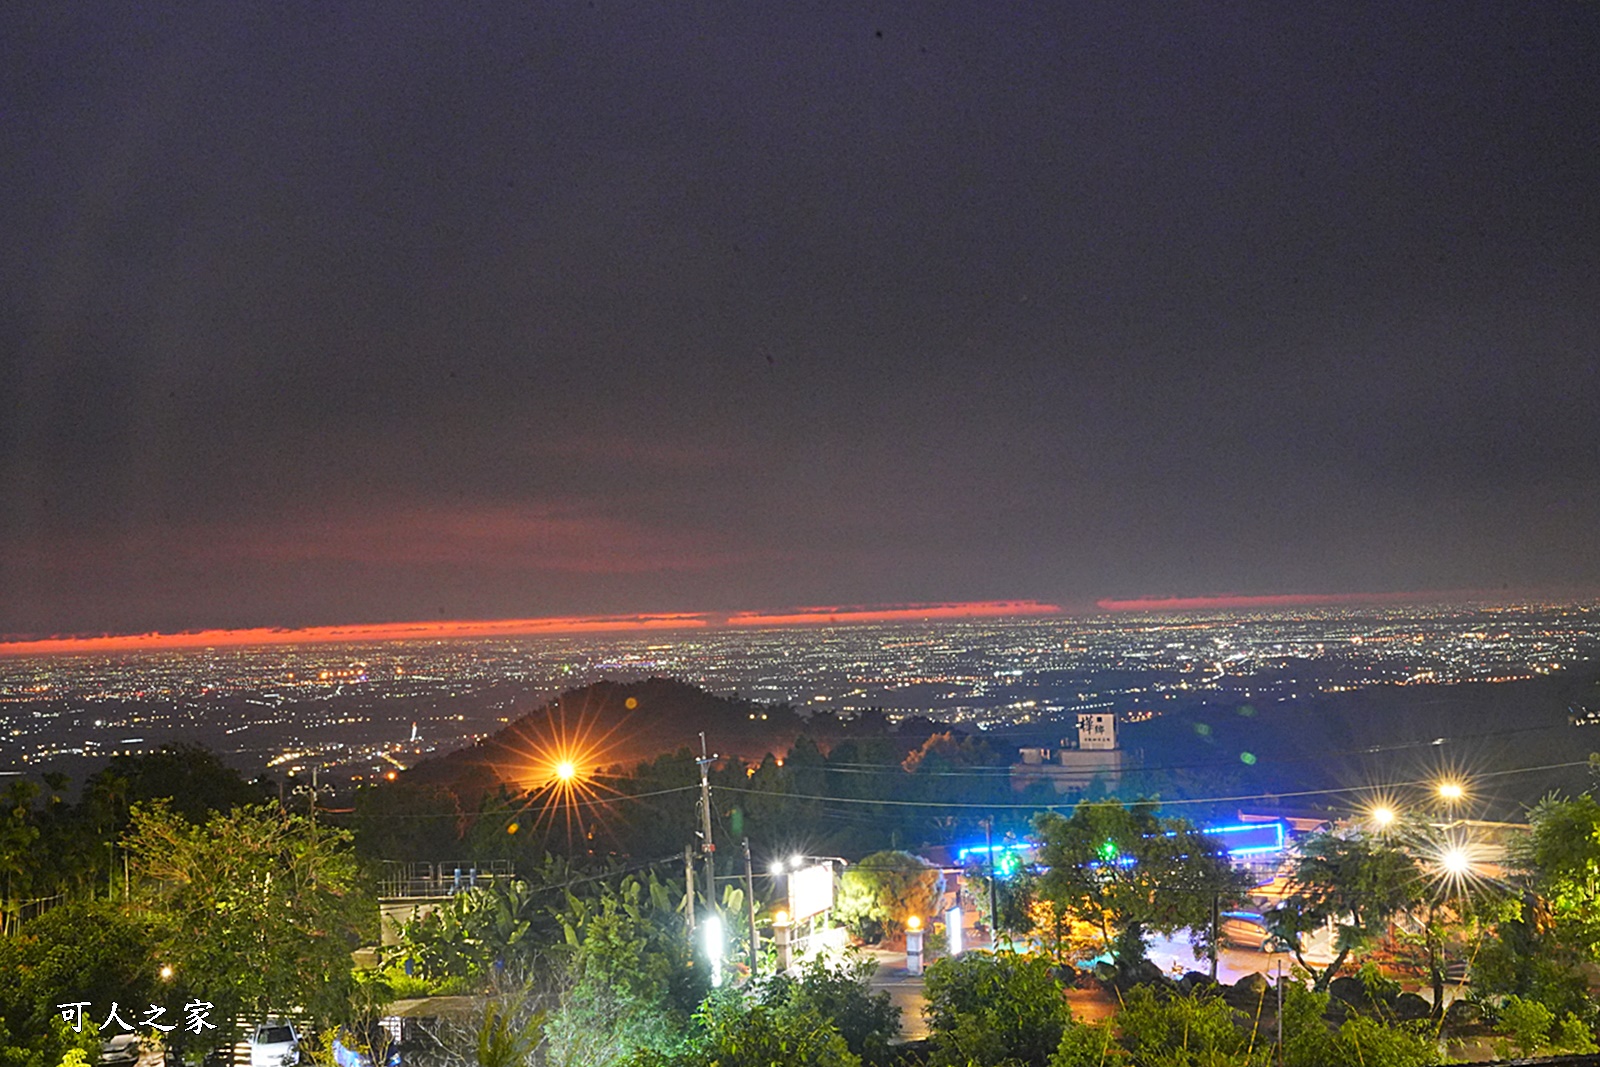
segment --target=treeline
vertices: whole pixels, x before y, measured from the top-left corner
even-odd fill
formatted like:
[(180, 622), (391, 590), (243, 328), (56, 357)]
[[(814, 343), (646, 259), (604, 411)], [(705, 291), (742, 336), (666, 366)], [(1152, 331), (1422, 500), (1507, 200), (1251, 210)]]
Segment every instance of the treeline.
[[(1014, 789), (1010, 769), (1016, 754), (986, 738), (949, 731), (931, 734), (909, 751), (897, 735), (840, 740), (827, 750), (805, 733), (784, 753), (749, 762), (734, 758), (715, 759), (709, 771), (714, 836), (721, 850), (731, 855), (746, 838), (757, 855), (812, 854), (854, 856), (884, 849), (920, 849), (981, 841), (984, 820), (993, 820), (992, 834), (1024, 833), (1032, 810), (1063, 802), (1051, 786), (1038, 782)], [(616, 767), (582, 778), (569, 789), (553, 778), (526, 790), (504, 784), (471, 800), (445, 784), (398, 779), (358, 790), (350, 823), (368, 855), (399, 861), (463, 860), (533, 862), (548, 851), (571, 857), (658, 857), (698, 841), (700, 772), (695, 751), (686, 748), (624, 768)]]

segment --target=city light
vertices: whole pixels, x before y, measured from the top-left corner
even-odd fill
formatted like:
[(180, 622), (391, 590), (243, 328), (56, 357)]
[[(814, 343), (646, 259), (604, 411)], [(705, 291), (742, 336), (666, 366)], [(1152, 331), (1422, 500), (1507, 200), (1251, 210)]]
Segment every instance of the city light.
[(1457, 877), (1466, 875), (1472, 868), (1471, 860), (1463, 849), (1457, 847), (1446, 850), (1440, 858), (1440, 865), (1445, 872)]
[(1390, 826), (1397, 817), (1395, 812), (1392, 808), (1385, 806), (1380, 806), (1373, 809), (1371, 813), (1372, 822), (1380, 828)]
[(907, 919), (906, 926), (909, 931), (917, 931), (921, 929), (922, 924), (922, 920), (920, 916), (912, 915)]
[(1439, 797), (1447, 801), (1455, 801), (1461, 799), (1464, 794), (1464, 788), (1460, 783), (1452, 780), (1448, 780), (1438, 784), (1437, 791)]
[(722, 962), (725, 951), (725, 939), (722, 921), (719, 915), (713, 913), (703, 918), (702, 925), (706, 953), (711, 966), (711, 979), (713, 988), (719, 988), (722, 983)]
[(174, 975), (174, 968), (169, 964), (163, 964), (159, 971), (159, 977), (164, 981), (170, 981)]

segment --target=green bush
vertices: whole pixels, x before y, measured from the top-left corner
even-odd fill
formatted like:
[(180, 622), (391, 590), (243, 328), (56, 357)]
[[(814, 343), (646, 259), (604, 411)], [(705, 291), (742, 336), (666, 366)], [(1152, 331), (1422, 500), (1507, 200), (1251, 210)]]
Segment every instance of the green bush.
[(751, 1002), (734, 992), (710, 996), (695, 1017), (705, 1034), (700, 1062), (717, 1067), (771, 1067), (776, 1063), (788, 1067), (859, 1067), (861, 1061), (850, 1049), (835, 1023), (799, 997), (772, 1004)]
[(1007, 1060), (1040, 1065), (1050, 1062), (1072, 1020), (1061, 984), (1052, 976), (1049, 961), (1041, 957), (1008, 953), (994, 955), (971, 953), (958, 958), (938, 960), (926, 972), (927, 1017), (932, 1034), (934, 1066), (966, 1067), (970, 1064), (997, 1064)]
[(1588, 1025), (1575, 1013), (1570, 1011), (1560, 1018), (1546, 1005), (1536, 1000), (1513, 995), (1507, 997), (1497, 1011), (1497, 1027), (1503, 1035), (1494, 1042), (1495, 1053), (1502, 1059), (1510, 1058), (1513, 1053), (1526, 1057), (1542, 1052), (1592, 1053), (1598, 1051), (1593, 1034)]
[(1206, 1067), (1226, 1065), (1265, 1065), (1270, 1059), (1270, 1045), (1250, 1029), (1237, 1024), (1235, 1010), (1217, 996), (1174, 996), (1161, 1000), (1149, 986), (1138, 986), (1128, 992), (1115, 1022), (1132, 1063), (1141, 1067)]
[(1330, 999), (1328, 994), (1309, 992), (1295, 982), (1286, 987), (1282, 1022), (1284, 1037), (1285, 1067), (1326, 1067), (1330, 1064), (1358, 1064), (1364, 1067), (1422, 1067), (1440, 1062), (1438, 1049), (1431, 1026), (1426, 1022), (1386, 1025), (1370, 1015), (1352, 1015), (1336, 1030), (1330, 1029), (1323, 1019)]
[(889, 1044), (899, 1033), (900, 1008), (891, 1005), (888, 992), (871, 992), (869, 981), (877, 967), (876, 963), (852, 952), (841, 961), (831, 964), (818, 957), (806, 964), (797, 978), (778, 977), (767, 981), (762, 988), (761, 1001), (774, 1006), (787, 1002), (804, 1012), (810, 1012), (832, 1021), (852, 1053), (871, 1065), (887, 1064)]

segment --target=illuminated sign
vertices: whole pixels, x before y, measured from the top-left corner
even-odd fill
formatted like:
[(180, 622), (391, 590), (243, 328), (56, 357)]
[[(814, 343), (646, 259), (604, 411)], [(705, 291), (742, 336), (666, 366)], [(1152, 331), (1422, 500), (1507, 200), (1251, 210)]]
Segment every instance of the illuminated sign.
[(1280, 852), (1285, 848), (1285, 827), (1281, 821), (1272, 821), (1203, 828), (1203, 833), (1220, 839), (1219, 844), (1234, 858)]
[(791, 921), (798, 922), (826, 911), (832, 907), (834, 891), (833, 871), (831, 864), (818, 864), (794, 870), (788, 874), (788, 881)]

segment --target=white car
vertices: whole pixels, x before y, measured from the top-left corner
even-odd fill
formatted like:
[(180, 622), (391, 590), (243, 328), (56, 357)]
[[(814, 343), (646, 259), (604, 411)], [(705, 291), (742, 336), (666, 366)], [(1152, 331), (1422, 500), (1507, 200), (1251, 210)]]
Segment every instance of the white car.
[(1232, 911), (1222, 913), (1220, 927), (1221, 940), (1225, 943), (1236, 947), (1267, 953), (1287, 951), (1289, 946), (1270, 931), (1264, 918), (1260, 913), (1248, 911)]
[(292, 1067), (299, 1062), (298, 1037), (291, 1023), (285, 1020), (270, 1018), (256, 1026), (248, 1041), (251, 1067)]
[(101, 1067), (135, 1067), (141, 1055), (141, 1044), (137, 1035), (129, 1033), (113, 1035), (104, 1042), (98, 1058)]

